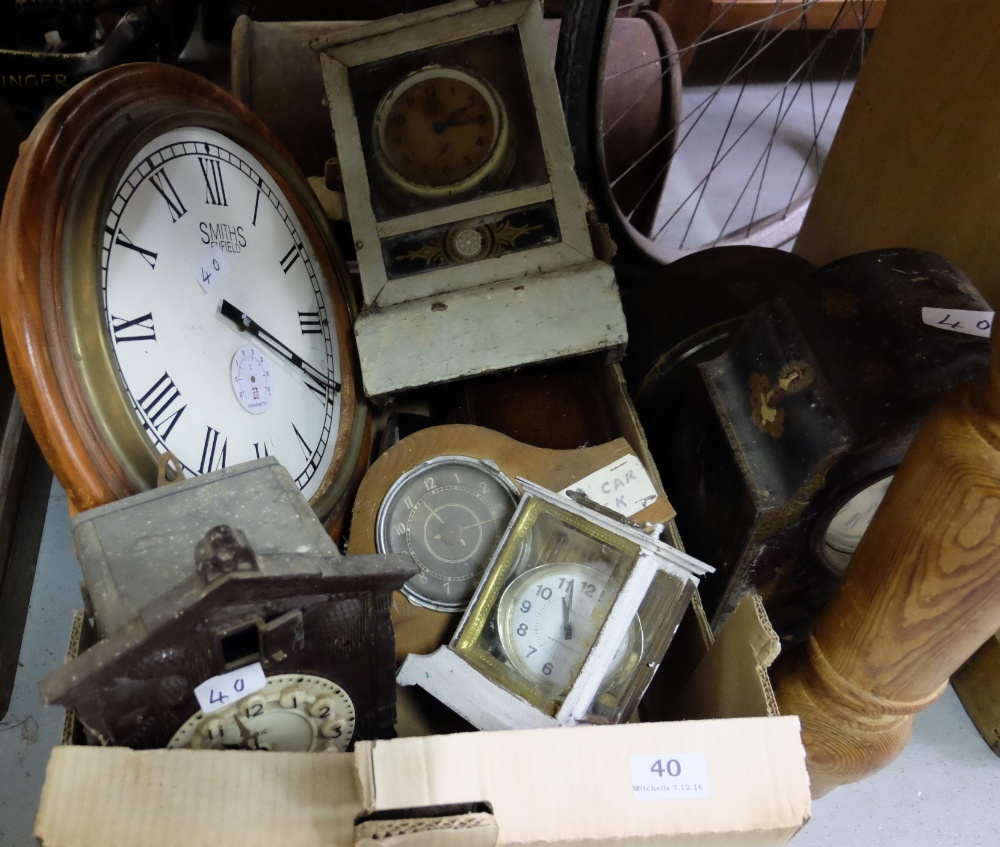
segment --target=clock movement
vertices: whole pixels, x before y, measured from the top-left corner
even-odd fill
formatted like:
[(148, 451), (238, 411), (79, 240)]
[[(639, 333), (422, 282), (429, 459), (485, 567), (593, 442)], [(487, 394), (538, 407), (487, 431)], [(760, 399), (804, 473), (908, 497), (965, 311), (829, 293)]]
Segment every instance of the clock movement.
[(539, 3), (531, 0), (484, 4), (473, 0), (458, 0), (429, 9), (329, 31), (311, 41), (319, 53), (364, 297), (355, 330), (365, 392), (374, 397), (542, 361), (600, 351), (619, 358), (626, 339), (624, 317), (611, 265), (595, 258), (581, 187), (576, 179)]
[[(889, 249), (853, 255), (816, 270), (782, 294), (757, 306), (730, 334), (727, 346), (699, 365), (696, 379), (646, 386), (640, 411), (664, 484), (678, 510), (678, 526), (688, 551), (718, 569), (703, 581), (700, 592), (711, 620), (718, 627), (746, 591), (760, 592), (776, 630), (787, 640), (801, 639), (810, 619), (829, 599), (931, 403), (951, 388), (985, 371), (989, 356), (988, 340), (966, 331), (992, 319), (989, 306), (959, 269), (939, 255), (913, 250)], [(688, 385), (681, 394), (666, 389)]]
[(623, 438), (589, 448), (558, 450), (532, 446), (482, 426), (453, 424), (427, 427), (399, 440), (371, 465), (357, 492), (347, 550), (351, 554), (406, 552), (412, 555), (419, 570), (393, 598), (392, 616), (396, 631), (396, 660), (401, 660), (410, 653), (428, 653), (447, 641), (470, 600), (521, 498), (520, 476), (556, 490), (583, 485), (592, 496), (633, 519), (664, 524), (675, 515), (669, 501)]
[(6, 195), (0, 229), (4, 265), (0, 301), (7, 351), (28, 422), (76, 510), (85, 510), (153, 486), (162, 454), (173, 454), (184, 475), (198, 475), (266, 455), (278, 457), (323, 518), (345, 507), (347, 485), (361, 458), (367, 413), (355, 396), (356, 357), (350, 336), (351, 307), (346, 271), (307, 183), (261, 122), (225, 92), (196, 75), (170, 66), (138, 63), (115, 68), (92, 77), (65, 95), (48, 111), (23, 146)]
[(341, 556), (288, 471), (270, 457), (148, 491), (78, 515), (73, 521), (73, 537), (85, 578), (85, 599), (96, 641), (40, 683), (43, 700), (72, 708), (90, 742), (139, 748), (174, 747), (299, 751), (347, 749), (354, 741), (394, 735), (395, 695), (390, 596), (414, 571), (409, 555)]

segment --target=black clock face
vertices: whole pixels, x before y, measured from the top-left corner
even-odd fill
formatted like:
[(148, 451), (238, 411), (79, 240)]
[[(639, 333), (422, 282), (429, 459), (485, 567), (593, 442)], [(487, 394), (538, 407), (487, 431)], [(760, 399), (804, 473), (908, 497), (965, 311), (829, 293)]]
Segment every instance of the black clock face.
[(379, 510), (376, 531), (379, 552), (410, 552), (421, 571), (404, 585), (403, 592), (413, 603), (440, 611), (457, 611), (466, 606), (515, 509), (519, 496), (516, 487), (493, 466), (480, 460), (457, 456), (444, 456), (425, 462), (400, 477), (387, 494)]
[(104, 226), (101, 275), (101, 315), (117, 374), (138, 424), (159, 452), (172, 452), (191, 476), (267, 455), (280, 459), (307, 497), (316, 494), (333, 460), (340, 413), (340, 362), (332, 326), (329, 288), (302, 227), (279, 186), (260, 162), (237, 142), (213, 130), (190, 125), (159, 134), (133, 155), (113, 196)]

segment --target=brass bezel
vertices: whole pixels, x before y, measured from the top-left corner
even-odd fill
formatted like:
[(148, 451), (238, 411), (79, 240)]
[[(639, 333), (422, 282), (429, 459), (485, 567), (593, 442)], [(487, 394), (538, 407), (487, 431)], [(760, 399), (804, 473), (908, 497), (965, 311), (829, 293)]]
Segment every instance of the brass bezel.
[[(522, 498), (508, 531), (501, 543), (451, 645), (453, 650), (471, 666), (528, 702), (552, 715), (557, 712), (565, 692), (554, 696), (535, 687), (510, 665), (493, 655), (484, 645), (489, 639), (490, 629), (498, 622), (500, 601), (504, 591), (519, 576), (536, 568), (548, 567), (552, 562), (543, 546), (533, 542), (525, 556), (521, 551), (536, 522), (543, 516), (552, 517), (583, 535), (603, 545), (622, 557), (617, 563), (604, 562), (610, 569), (605, 590), (615, 597), (641, 555), (641, 547), (636, 543), (591, 522), (581, 516), (535, 496), (527, 495)], [(592, 567), (602, 564), (591, 560), (587, 564)]]
[[(247, 109), (220, 88), (195, 74), (168, 65), (136, 63), (108, 69), (81, 83), (53, 105), (25, 143), (5, 201), (2, 235), (4, 245), (18, 244), (17, 257), (8, 256), (3, 292), (5, 335), (19, 394), (24, 398), (26, 415), (43, 452), (67, 491), (73, 510), (88, 509), (155, 485), (158, 457), (132, 413), (111, 362), (109, 333), (100, 320), (100, 250), (110, 200), (122, 172), (142, 144), (169, 128), (202, 125), (224, 134), (252, 154), (274, 180), (297, 217), (316, 264), (316, 273), (326, 281), (331, 304), (331, 341), (338, 350), (342, 386), (333, 460), (311, 503), (322, 518), (339, 506), (363, 454), (367, 410), (358, 400), (355, 388), (358, 365), (350, 329), (355, 311), (346, 267), (331, 237), (317, 199), (270, 131)], [(42, 174), (49, 179), (39, 188)]]

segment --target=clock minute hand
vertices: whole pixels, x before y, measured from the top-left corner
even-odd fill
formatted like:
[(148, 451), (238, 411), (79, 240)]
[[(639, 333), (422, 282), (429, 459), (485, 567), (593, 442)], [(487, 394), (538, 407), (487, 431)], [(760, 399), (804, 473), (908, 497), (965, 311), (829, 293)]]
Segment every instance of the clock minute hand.
[(268, 347), (300, 370), (325, 390), (331, 389), (338, 392), (341, 388), (340, 382), (329, 379), (315, 367), (303, 359), (284, 343), (262, 327), (248, 315), (224, 298), (221, 305), (221, 312), (222, 316), (234, 323), (239, 330), (248, 332)]

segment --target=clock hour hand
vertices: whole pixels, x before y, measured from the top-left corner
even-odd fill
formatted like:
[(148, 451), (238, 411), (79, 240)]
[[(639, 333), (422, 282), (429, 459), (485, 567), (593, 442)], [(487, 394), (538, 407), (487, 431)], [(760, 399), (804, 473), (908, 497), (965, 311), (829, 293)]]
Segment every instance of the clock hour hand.
[(289, 347), (262, 327), (248, 315), (224, 298), (221, 305), (221, 313), (223, 317), (231, 321), (239, 330), (248, 332), (266, 346), (300, 370), (314, 382), (325, 390), (339, 391), (341, 387), (339, 382), (329, 379), (320, 371), (312, 365), (304, 360)]
[(442, 134), (446, 129), (471, 124), (485, 124), (487, 117), (483, 114), (478, 114), (474, 117), (468, 118), (464, 117), (468, 107), (466, 106), (455, 110), (446, 119), (437, 121), (431, 126), (436, 134)]
[(565, 640), (571, 640), (573, 636), (573, 631), (571, 619), (571, 615), (573, 598), (574, 580), (571, 580), (569, 584), (569, 591), (566, 595), (562, 597), (562, 604), (563, 622), (562, 627)]

